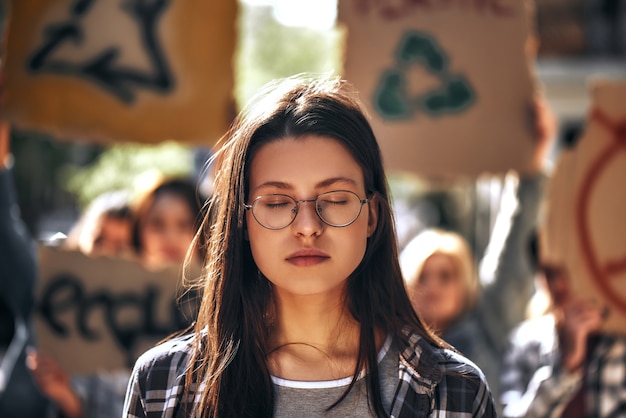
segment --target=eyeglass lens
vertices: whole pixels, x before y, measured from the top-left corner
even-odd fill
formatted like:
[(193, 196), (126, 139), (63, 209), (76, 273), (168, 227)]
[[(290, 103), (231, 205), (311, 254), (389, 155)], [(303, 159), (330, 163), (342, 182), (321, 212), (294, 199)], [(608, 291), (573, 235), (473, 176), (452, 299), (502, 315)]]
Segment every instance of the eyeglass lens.
[[(359, 216), (362, 206), (367, 200), (362, 201), (359, 196), (350, 191), (332, 191), (320, 195), (316, 198), (315, 203), (316, 212), (322, 221), (331, 226), (335, 226), (340, 227), (349, 225)], [(298, 212), (300, 204), (313, 201), (307, 200), (297, 201), (290, 196), (278, 194), (259, 196), (252, 204), (252, 211), (255, 218), (261, 225), (269, 229), (281, 229), (286, 227), (293, 222)]]

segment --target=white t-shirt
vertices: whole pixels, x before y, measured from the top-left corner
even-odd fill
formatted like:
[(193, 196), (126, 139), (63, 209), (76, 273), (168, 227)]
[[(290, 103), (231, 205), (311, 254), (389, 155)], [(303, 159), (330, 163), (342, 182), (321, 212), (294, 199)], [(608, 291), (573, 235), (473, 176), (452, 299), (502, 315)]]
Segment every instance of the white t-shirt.
[[(337, 417), (376, 417), (369, 408), (366, 395), (366, 380), (363, 372), (345, 399), (333, 409), (327, 412), (327, 408), (340, 398), (351, 382), (351, 377), (328, 381), (296, 381), (283, 379), (272, 376), (276, 396), (274, 416), (279, 418), (336, 416)], [(378, 354), (378, 364), (381, 383), (382, 398), (385, 409), (389, 410), (398, 381), (398, 350), (392, 346), (392, 340), (389, 336)]]

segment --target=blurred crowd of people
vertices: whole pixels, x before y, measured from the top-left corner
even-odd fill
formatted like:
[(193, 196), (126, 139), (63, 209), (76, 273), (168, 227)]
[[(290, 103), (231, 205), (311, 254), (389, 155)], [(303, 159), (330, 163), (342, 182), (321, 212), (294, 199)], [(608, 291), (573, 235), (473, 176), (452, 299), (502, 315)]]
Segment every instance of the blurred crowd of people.
[[(533, 168), (527, 173), (510, 173), (505, 180), (498, 213), (487, 248), (479, 265), (465, 238), (458, 232), (437, 228), (424, 229), (402, 248), (400, 263), (409, 297), (423, 321), (441, 338), (478, 365), (485, 375), (500, 413), (505, 417), (536, 417), (619, 416), (626, 413), (626, 341), (624, 337), (599, 332), (607, 309), (596, 301), (581, 299), (572, 293), (567, 268), (542, 259), (537, 236), (547, 174), (545, 167), (547, 151), (556, 135), (556, 120), (543, 101), (539, 100), (535, 105), (538, 144)], [(7, 128), (0, 137), (0, 187), (0, 265), (2, 276), (0, 297), (1, 333), (0, 415), (4, 417), (43, 417), (52, 410), (66, 417), (105, 416), (121, 412), (122, 394), (106, 393), (106, 383), (91, 389), (106, 394), (110, 408), (107, 412), (86, 410), (88, 391), (81, 387), (49, 356), (37, 350), (32, 323), (32, 313), (37, 264), (33, 244), (17, 217), (15, 196), (12, 192)], [(158, 270), (170, 265), (180, 265), (189, 257), (203, 262), (202, 243), (193, 243), (207, 196), (199, 196), (197, 186), (189, 178), (168, 178), (157, 182), (137, 197), (122, 191), (107, 193), (93, 200), (61, 246), (95, 257), (117, 257), (140, 260), (148, 269)], [(528, 304), (540, 292), (550, 301), (541, 315), (528, 318)], [(125, 385), (128, 374), (120, 377)]]
[(150, 269), (159, 269), (171, 264), (179, 264), (183, 262), (197, 229), (202, 203), (202, 199), (194, 182), (187, 178), (164, 178), (133, 196), (129, 191), (119, 191), (107, 192), (93, 200), (61, 245), (66, 248), (76, 249), (87, 255), (115, 257), (136, 258)]
[(602, 331), (602, 326), (610, 312), (605, 303), (574, 292), (570, 274), (563, 261), (550, 259), (540, 245), (541, 209), (546, 197), (547, 170), (546, 145), (556, 137), (556, 119), (545, 103), (536, 103), (538, 148), (533, 169), (526, 173), (511, 173), (506, 180), (492, 234), (479, 268), (467, 242), (462, 235), (454, 231), (430, 228), (420, 233), (405, 246), (399, 258), (408, 291), (415, 308), (436, 333), (476, 363), (485, 374), (495, 399), (499, 415), (509, 418), (582, 417), (616, 417), (626, 415), (626, 335)]
[[(3, 122), (0, 126), (0, 166), (2, 206), (2, 264), (1, 334), (0, 417), (40, 417), (57, 415), (67, 417), (103, 417), (120, 415), (129, 371), (98, 374), (91, 376), (72, 376), (50, 355), (37, 349), (33, 320), (34, 296), (38, 269), (35, 243), (29, 236), (20, 219), (10, 172), (12, 161), (9, 148), (9, 126)], [(65, 239), (56, 239), (52, 244), (68, 250), (78, 251), (90, 257), (122, 258), (139, 262), (148, 270), (155, 271), (183, 265), (189, 251), (193, 251), (190, 260), (199, 264), (201, 245), (191, 245), (201, 217), (202, 207), (207, 197), (202, 195), (192, 178), (176, 177), (155, 179), (151, 186), (133, 194), (129, 191), (115, 191), (104, 193), (93, 200), (83, 212)]]
[[(191, 247), (196, 249), (194, 260), (199, 263), (199, 247), (193, 247), (192, 243), (200, 218), (202, 200), (193, 181), (187, 178), (162, 178), (141, 192), (135, 197), (124, 191), (108, 192), (94, 199), (61, 245), (68, 249), (76, 249), (89, 256), (135, 259), (148, 269), (157, 271), (173, 266), (182, 266)], [(27, 360), (41, 391), (54, 402), (65, 417), (98, 416), (117, 416), (121, 414), (123, 399), (128, 378), (128, 371), (117, 371), (109, 374), (98, 373), (94, 375), (70, 377), (50, 355), (32, 349)]]

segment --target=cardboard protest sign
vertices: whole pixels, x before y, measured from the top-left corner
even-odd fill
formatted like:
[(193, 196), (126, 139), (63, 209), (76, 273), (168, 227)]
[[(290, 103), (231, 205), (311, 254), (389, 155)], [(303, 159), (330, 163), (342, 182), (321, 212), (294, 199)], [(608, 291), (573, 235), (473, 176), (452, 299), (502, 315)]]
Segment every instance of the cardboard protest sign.
[(547, 196), (547, 215), (542, 233), (542, 259), (548, 262), (565, 264), (571, 277), (574, 290), (580, 296), (594, 299), (610, 308), (610, 314), (603, 329), (613, 332), (626, 333), (626, 223), (623, 219), (626, 209), (626, 195), (624, 183), (626, 174), (626, 82), (596, 80), (591, 87), (591, 107), (585, 132), (572, 150), (567, 151), (560, 157)]
[(131, 367), (139, 355), (172, 333), (183, 329), (194, 320), (197, 300), (190, 294), (181, 299), (181, 269), (174, 268), (156, 272), (147, 271), (137, 262), (119, 259), (88, 257), (79, 252), (47, 247), (40, 247), (40, 279), (36, 296), (36, 306), (35, 319), (40, 347), (55, 358), (65, 370), (73, 374), (87, 374), (104, 370), (112, 371)]
[(5, 69), (7, 94), (6, 116), (19, 127), (50, 132), (61, 138), (106, 142), (123, 141), (151, 143), (168, 140), (213, 144), (225, 131), (232, 118), (234, 106), (232, 65), (235, 42), (237, 0), (210, 1), (196, 0), (177, 1), (171, 0), (15, 0), (10, 2), (10, 15)]
[(530, 31), (529, 14), (524, 0), (489, 0), (472, 2), (457, 0), (394, 1), (390, 0), (339, 0), (339, 18), (347, 30), (344, 77), (357, 87), (368, 111), (388, 169), (411, 172), (426, 176), (473, 176), (485, 171), (494, 172), (527, 168), (533, 152), (532, 122), (529, 117), (529, 108), (534, 91), (534, 81), (525, 47)]

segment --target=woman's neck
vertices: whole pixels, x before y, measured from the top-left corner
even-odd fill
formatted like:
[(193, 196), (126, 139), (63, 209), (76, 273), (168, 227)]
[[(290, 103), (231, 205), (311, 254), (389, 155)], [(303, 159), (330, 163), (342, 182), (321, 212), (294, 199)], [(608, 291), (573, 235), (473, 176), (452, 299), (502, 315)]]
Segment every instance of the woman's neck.
[(271, 334), (268, 358), (270, 371), (275, 376), (291, 380), (306, 380), (311, 381), (332, 380), (353, 375), (358, 357), (360, 325), (349, 313), (345, 307), (341, 298), (330, 298), (322, 296), (292, 296), (276, 295), (276, 321)]

